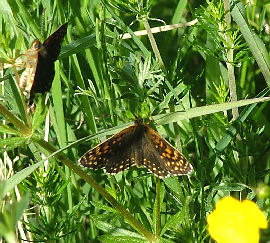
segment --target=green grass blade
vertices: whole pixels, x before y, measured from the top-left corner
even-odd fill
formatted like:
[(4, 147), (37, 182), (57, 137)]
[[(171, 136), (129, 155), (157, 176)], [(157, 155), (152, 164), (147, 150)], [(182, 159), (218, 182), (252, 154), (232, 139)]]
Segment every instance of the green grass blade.
[(185, 111), (180, 111), (174, 112), (167, 114), (158, 115), (154, 117), (153, 117), (156, 122), (158, 125), (162, 125), (166, 124), (170, 122), (174, 122), (193, 118), (218, 112), (229, 110), (236, 107), (239, 107), (252, 104), (254, 103), (263, 102), (269, 101), (270, 99), (269, 97), (265, 97), (261, 98), (257, 98), (242, 100), (234, 102), (230, 102), (219, 104), (210, 105), (201, 107), (197, 107), (189, 109)]
[(245, 15), (245, 11), (246, 11), (242, 2), (233, 0), (231, 4), (232, 4), (232, 7), (231, 14), (234, 20), (237, 24), (247, 43), (252, 53), (258, 64), (268, 86), (270, 89), (270, 64), (269, 55), (264, 43), (263, 42), (258, 36), (249, 26), (247, 19)]

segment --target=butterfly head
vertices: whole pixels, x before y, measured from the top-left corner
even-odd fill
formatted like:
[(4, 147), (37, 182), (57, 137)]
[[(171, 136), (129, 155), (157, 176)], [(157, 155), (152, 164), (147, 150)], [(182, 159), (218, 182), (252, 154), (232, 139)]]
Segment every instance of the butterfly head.
[(42, 44), (41, 43), (38, 39), (35, 39), (32, 43), (30, 49), (33, 50), (38, 51), (40, 48)]
[(140, 116), (136, 115), (135, 117), (134, 124), (137, 125), (142, 125), (143, 124), (143, 120)]

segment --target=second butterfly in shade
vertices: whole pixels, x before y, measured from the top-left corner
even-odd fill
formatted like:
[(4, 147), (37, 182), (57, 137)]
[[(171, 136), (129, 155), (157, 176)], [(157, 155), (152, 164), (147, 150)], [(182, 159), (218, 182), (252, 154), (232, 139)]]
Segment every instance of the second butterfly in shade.
[(51, 35), (45, 40), (43, 44), (37, 39), (33, 42), (30, 49), (26, 53), (27, 60), (26, 69), (21, 78), (20, 83), (21, 88), (27, 86), (30, 91), (30, 95), (29, 104), (33, 102), (34, 97), (37, 92), (43, 94), (50, 90), (55, 74), (54, 63), (57, 59), (60, 53), (61, 48), (61, 44), (65, 35), (66, 35), (68, 22), (61, 26)]

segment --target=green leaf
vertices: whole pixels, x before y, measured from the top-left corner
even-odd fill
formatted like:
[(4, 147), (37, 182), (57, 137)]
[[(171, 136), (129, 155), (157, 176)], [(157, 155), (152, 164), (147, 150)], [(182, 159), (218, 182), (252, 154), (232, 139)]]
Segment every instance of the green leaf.
[(35, 170), (41, 166), (44, 162), (47, 159), (43, 159), (43, 160), (28, 167), (18, 172), (11, 177), (7, 180), (6, 181), (6, 185), (4, 189), (3, 194), (4, 195), (12, 189), (17, 185), (20, 183)]
[(15, 228), (18, 221), (22, 216), (25, 210), (28, 205), (29, 199), (29, 193), (28, 193), (18, 202), (16, 202), (16, 201), (11, 204), (7, 204), (2, 210), (0, 214), (0, 235), (3, 235), (7, 241), (11, 243), (16, 242), (15, 232)]
[(16, 208), (14, 218), (15, 222), (17, 222), (22, 216), (24, 212), (24, 211), (27, 207), (28, 206), (30, 193), (28, 192), (27, 192), (20, 201), (16, 203)]
[(255, 103), (269, 101), (270, 97), (265, 97), (261, 98), (256, 98), (237, 101), (233, 102), (229, 102), (220, 104), (209, 105), (201, 107), (197, 107), (189, 109), (185, 111), (180, 111), (174, 112), (167, 114), (163, 114), (155, 116), (154, 119), (158, 125), (163, 125), (171, 122), (175, 122), (179, 121), (193, 118), (218, 112), (225, 111), (234, 108), (252, 104)]
[(118, 236), (108, 235), (104, 235), (97, 238), (102, 242), (111, 243), (118, 243), (116, 242), (123, 243), (145, 243), (149, 242), (143, 239), (139, 238), (138, 238), (127, 236)]
[(117, 211), (111, 207), (110, 207), (106, 205), (104, 205), (104, 203), (97, 202), (93, 201), (91, 201), (91, 204), (97, 208), (104, 210), (109, 212), (116, 213)]
[(41, 125), (44, 121), (48, 111), (48, 107), (44, 104), (44, 100), (43, 96), (38, 96), (38, 100), (34, 114), (32, 121), (32, 127), (33, 131), (34, 131), (41, 126)]
[(14, 130), (16, 129), (10, 128), (10, 127), (3, 124), (0, 124), (0, 132), (14, 135), (19, 133), (17, 132), (19, 131)]
[[(228, 145), (231, 141), (235, 135), (237, 131), (235, 124), (232, 124), (229, 128), (226, 133), (218, 143), (215, 148), (217, 150), (220, 152), (224, 150)], [(246, 120), (249, 115), (254, 109), (256, 106), (256, 104), (252, 104), (244, 109), (240, 114), (240, 115), (236, 122), (238, 121), (243, 122)], [(264, 96), (268, 91), (268, 89), (266, 89), (260, 93), (259, 96)]]
[(241, 1), (231, 0), (231, 14), (234, 20), (237, 24), (251, 51), (264, 77), (269, 88), (270, 88), (270, 64), (269, 55), (264, 43), (263, 42), (258, 36), (249, 26), (247, 19), (245, 15), (245, 9), (243, 4)]
[(117, 227), (113, 225), (98, 219), (97, 217), (92, 217), (94, 221), (96, 226), (101, 230), (107, 233), (109, 233), (115, 236), (123, 236), (141, 239), (145, 239), (142, 236), (137, 233), (121, 228)]
[(169, 219), (164, 226), (161, 231), (160, 236), (161, 236), (166, 233), (167, 230), (169, 229), (173, 230), (174, 228), (178, 227), (179, 224), (181, 224), (181, 222), (185, 219), (184, 210), (182, 210), (180, 211), (171, 217)]
[(173, 193), (179, 197), (181, 196), (180, 193), (182, 190), (182, 188), (179, 181), (178, 181), (177, 177), (167, 177), (169, 178), (164, 178), (163, 180), (166, 185)]
[(95, 45), (96, 38), (95, 34), (91, 34), (91, 35), (78, 39), (77, 39), (71, 43), (61, 48), (61, 52), (58, 58), (59, 60), (62, 59), (66, 58), (74, 54), (77, 54), (84, 51), (86, 49), (91, 47)]
[(11, 9), (9, 5), (7, 0), (1, 0), (1, 3), (0, 16), (3, 15), (8, 14), (6, 15), (10, 15), (12, 16), (13, 14)]
[(21, 137), (13, 137), (9, 138), (0, 140), (0, 151), (8, 151), (20, 146), (26, 142), (27, 140), (27, 138)]
[(155, 234), (159, 234), (159, 232), (157, 232), (157, 227), (161, 227), (155, 222), (159, 222), (160, 225), (160, 214), (162, 207), (163, 201), (165, 194), (165, 188), (164, 183), (157, 182), (158, 183), (160, 183), (159, 193), (156, 188), (156, 193), (157, 191), (156, 195), (160, 195), (159, 196), (159, 198), (156, 196), (156, 199), (154, 204), (153, 213), (153, 226)]
[(6, 185), (6, 182), (4, 181), (0, 181), (0, 202), (1, 202), (3, 197), (5, 196), (4, 191), (6, 189), (4, 189)]

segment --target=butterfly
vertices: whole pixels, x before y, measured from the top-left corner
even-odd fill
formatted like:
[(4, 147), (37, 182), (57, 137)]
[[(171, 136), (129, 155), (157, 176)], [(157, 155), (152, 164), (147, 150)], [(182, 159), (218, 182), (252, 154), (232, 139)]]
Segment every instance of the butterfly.
[(144, 166), (157, 177), (162, 178), (172, 175), (178, 176), (179, 175), (188, 175), (192, 170), (192, 166), (185, 157), (157, 133), (154, 129), (143, 123), (141, 118), (135, 120), (133, 125), (121, 131), (85, 153), (79, 160), (80, 165), (94, 169), (103, 169), (110, 174), (116, 174), (125, 170), (134, 165), (138, 167)]
[(54, 63), (57, 59), (60, 53), (61, 48), (61, 44), (65, 35), (66, 35), (68, 22), (61, 26), (52, 34), (45, 40), (43, 44), (37, 39), (33, 42), (30, 48), (26, 53), (27, 60), (26, 71), (25, 69), (26, 74), (22, 75), (20, 82), (20, 86), (26, 86), (30, 89), (30, 93), (29, 104), (33, 102), (34, 97), (37, 92), (43, 94), (50, 90), (55, 74)]

